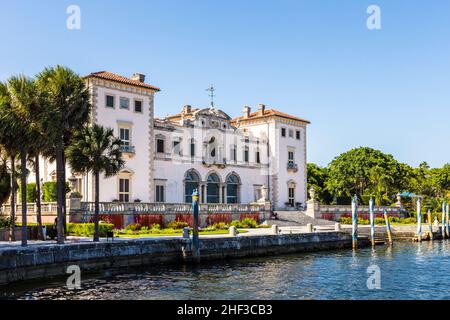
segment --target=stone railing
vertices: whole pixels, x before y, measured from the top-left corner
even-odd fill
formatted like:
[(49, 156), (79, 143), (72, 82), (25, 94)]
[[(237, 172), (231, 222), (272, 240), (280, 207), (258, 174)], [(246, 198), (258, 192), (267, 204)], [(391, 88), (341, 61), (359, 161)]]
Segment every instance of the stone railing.
[[(192, 213), (192, 204), (168, 203), (130, 203), (108, 202), (100, 202), (100, 214), (104, 215), (111, 214), (137, 214), (141, 215), (150, 214), (187, 214)], [(199, 213), (206, 213), (216, 214), (224, 213), (250, 213), (265, 212), (267, 208), (265, 204), (199, 204)], [(71, 208), (71, 212), (80, 212), (84, 214), (93, 214), (95, 211), (95, 202), (81, 202), (81, 205), (79, 209)]]
[[(340, 217), (351, 217), (352, 209), (351, 205), (323, 205), (314, 200), (308, 200), (306, 214), (317, 219), (321, 219), (335, 221), (340, 221)], [(405, 213), (402, 208), (397, 207), (383, 206), (375, 206), (374, 211), (375, 217), (382, 217), (385, 210), (390, 216), (404, 217)], [(369, 219), (369, 206), (364, 206), (360, 205), (358, 208), (358, 217), (365, 219)]]
[[(57, 203), (55, 202), (47, 202), (41, 204), (41, 212), (44, 214), (56, 214), (57, 210)], [(36, 203), (28, 203), (27, 206), (27, 213), (28, 215), (37, 213), (37, 207)], [(1, 213), (4, 215), (9, 215), (11, 211), (11, 207), (10, 204), (4, 204), (4, 205), (0, 207), (1, 209)], [(22, 209), (22, 205), (20, 204), (16, 204), (15, 206), (15, 210), (16, 214), (20, 214)]]
[[(57, 202), (47, 202), (41, 204), (41, 217), (43, 223), (54, 223), (55, 219), (57, 215)], [(37, 223), (37, 205), (34, 203), (27, 203), (27, 221), (30, 223)], [(5, 216), (9, 216), (11, 212), (11, 208), (10, 204), (5, 204), (0, 207), (0, 215)], [(15, 206), (16, 217), (16, 221), (21, 221), (22, 207), (20, 203)]]
[[(319, 212), (322, 214), (342, 214), (351, 213), (352, 209), (351, 205), (320, 205), (319, 208)], [(374, 209), (375, 214), (383, 214), (385, 209), (388, 213), (400, 214), (401, 213), (401, 209), (397, 207), (383, 206), (375, 206)], [(362, 213), (361, 214), (365, 213), (369, 214), (369, 207), (367, 206), (358, 206), (358, 213)]]

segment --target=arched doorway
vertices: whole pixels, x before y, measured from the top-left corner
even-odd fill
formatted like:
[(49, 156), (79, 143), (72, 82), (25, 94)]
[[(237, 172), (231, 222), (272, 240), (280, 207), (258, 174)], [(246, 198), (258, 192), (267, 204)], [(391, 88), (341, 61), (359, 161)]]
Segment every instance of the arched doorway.
[(240, 178), (234, 173), (233, 173), (228, 176), (226, 180), (227, 196), (227, 203), (229, 203), (234, 204), (239, 203), (239, 194)]
[(193, 170), (191, 170), (186, 173), (185, 180), (185, 202), (187, 203), (191, 203), (192, 201), (192, 194), (195, 189), (199, 190), (200, 177), (198, 173)]
[(220, 198), (219, 194), (220, 190), (220, 180), (219, 176), (215, 173), (212, 173), (208, 176), (207, 181), (207, 203), (220, 203)]

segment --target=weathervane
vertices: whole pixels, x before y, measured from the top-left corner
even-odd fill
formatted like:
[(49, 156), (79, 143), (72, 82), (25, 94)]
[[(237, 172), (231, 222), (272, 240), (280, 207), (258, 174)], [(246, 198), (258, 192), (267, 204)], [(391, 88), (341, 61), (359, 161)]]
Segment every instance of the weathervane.
[(214, 86), (211, 85), (211, 87), (205, 90), (210, 92), (209, 96), (211, 99), (211, 108), (214, 108), (214, 101), (215, 93), (214, 95), (215, 90)]

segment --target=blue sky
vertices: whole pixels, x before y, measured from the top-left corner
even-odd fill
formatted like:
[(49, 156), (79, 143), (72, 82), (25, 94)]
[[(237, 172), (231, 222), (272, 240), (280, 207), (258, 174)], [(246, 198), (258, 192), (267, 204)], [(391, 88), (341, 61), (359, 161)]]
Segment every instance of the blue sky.
[[(208, 107), (207, 87), (212, 84), (217, 88), (216, 105), (233, 116), (240, 115), (242, 106), (263, 103), (270, 107), (308, 119), (312, 122), (308, 134), (308, 161), (326, 165), (338, 154), (354, 147), (369, 146), (392, 154), (400, 161), (416, 166), (423, 160), (435, 167), (450, 162), (450, 127), (450, 2), (445, 0), (371, 0), (313, 0), (307, 1), (289, 0), (164, 0), (158, 1), (78, 0), (0, 1), (0, 34), (2, 41), (0, 53), (0, 81), (21, 72), (32, 76), (46, 66), (60, 64), (69, 66), (82, 75), (95, 71), (106, 70), (128, 76), (137, 71), (145, 73), (149, 82), (162, 88), (156, 99), (155, 111), (158, 116), (178, 112), (184, 104)], [(382, 29), (369, 31), (366, 26), (367, 8), (371, 3), (381, 7)], [(68, 30), (66, 9), (71, 3), (81, 7), (81, 30)]]

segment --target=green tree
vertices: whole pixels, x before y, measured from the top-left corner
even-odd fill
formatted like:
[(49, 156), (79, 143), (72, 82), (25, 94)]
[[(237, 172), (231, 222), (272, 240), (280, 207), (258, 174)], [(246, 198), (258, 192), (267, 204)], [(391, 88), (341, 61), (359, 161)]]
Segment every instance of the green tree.
[(328, 178), (328, 169), (325, 167), (321, 167), (313, 163), (307, 163), (307, 189), (310, 190), (312, 186), (315, 190), (316, 198), (319, 202), (324, 204), (328, 204), (332, 201), (332, 197), (326, 188), (325, 184)]
[(353, 194), (357, 194), (362, 200), (364, 195), (379, 193), (379, 199), (381, 202), (383, 198), (389, 199), (390, 202), (394, 202), (396, 194), (407, 186), (408, 181), (404, 178), (408, 173), (408, 166), (398, 162), (389, 154), (385, 154), (380, 151), (365, 147), (360, 147), (344, 153), (334, 159), (329, 165), (328, 178), (326, 182), (326, 188), (332, 195), (349, 199)]
[(46, 127), (45, 135), (50, 139), (55, 147), (56, 170), (57, 176), (57, 225), (58, 235), (57, 240), (60, 244), (64, 243), (64, 219), (65, 195), (64, 191), (65, 187), (65, 160), (64, 153), (68, 139), (78, 130), (80, 130), (88, 124), (90, 110), (89, 93), (82, 78), (81, 78), (70, 69), (60, 66), (50, 68), (46, 68), (37, 77), (37, 82), (38, 88), (43, 95), (47, 111), (45, 119)]
[(115, 137), (112, 129), (108, 129), (96, 124), (87, 128), (76, 135), (73, 144), (67, 148), (67, 157), (73, 170), (80, 173), (85, 173), (92, 172), (95, 178), (95, 215), (94, 220), (95, 226), (94, 241), (99, 241), (99, 203), (100, 185), (99, 181), (101, 172), (107, 177), (115, 175), (120, 171), (124, 164), (121, 151), (121, 140)]

